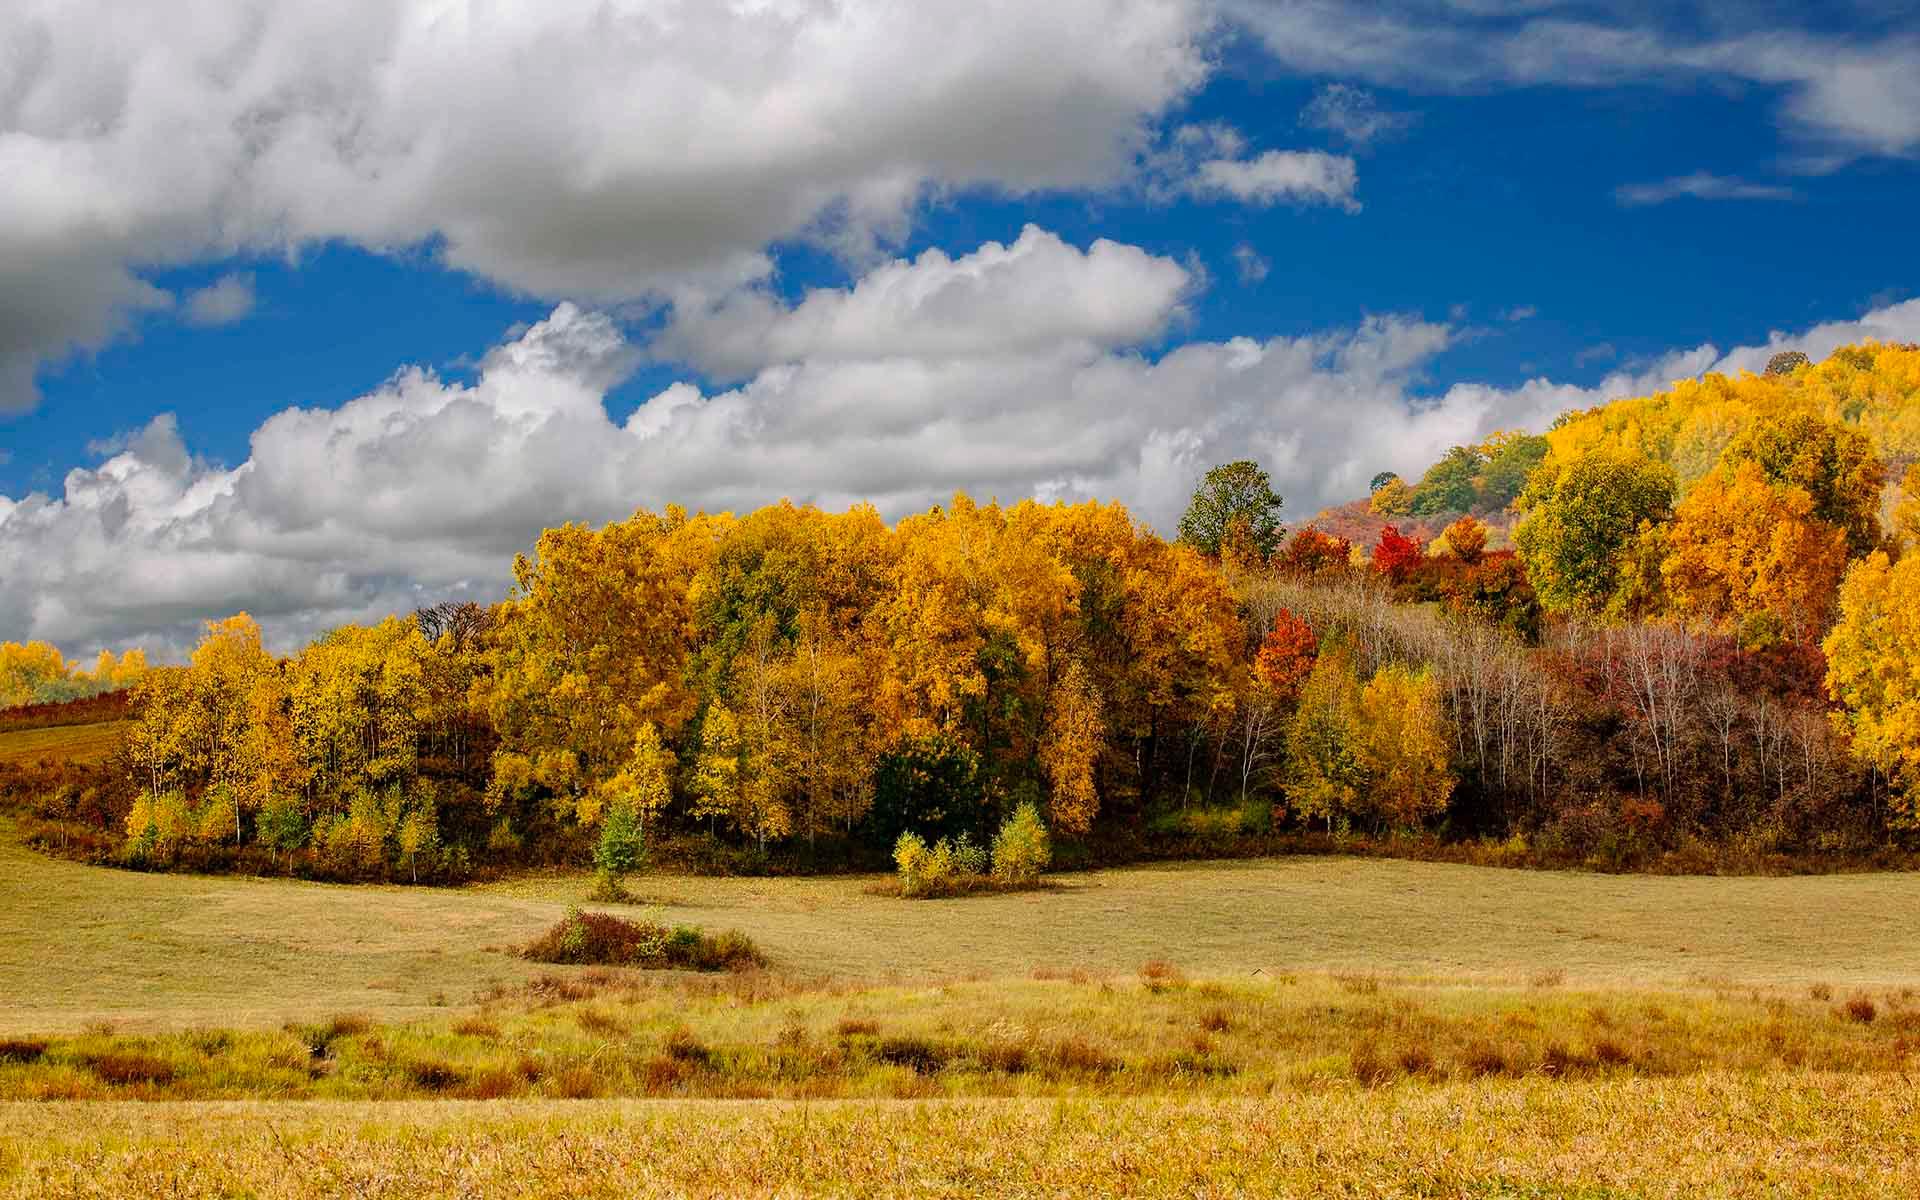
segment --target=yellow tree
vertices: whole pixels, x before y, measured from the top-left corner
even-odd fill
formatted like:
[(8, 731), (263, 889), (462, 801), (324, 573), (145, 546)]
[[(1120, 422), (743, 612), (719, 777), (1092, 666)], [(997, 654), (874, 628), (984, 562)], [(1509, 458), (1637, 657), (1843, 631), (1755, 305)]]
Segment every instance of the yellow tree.
[(742, 806), (741, 783), (741, 742), (737, 719), (725, 704), (716, 702), (710, 706), (701, 724), (699, 744), (689, 788), (693, 798), (692, 813), (697, 818), (736, 820)]
[(640, 724), (651, 722), (670, 735), (690, 716), (696, 703), (684, 670), (692, 639), (691, 581), (705, 563), (728, 518), (692, 518), (672, 508), (658, 516), (643, 511), (598, 530), (572, 524), (544, 532), (533, 556), (515, 559), (516, 595), (497, 609), (492, 633), (492, 671), (475, 697), (501, 736), (488, 800), (496, 804), (510, 793), (545, 793), (557, 812), (575, 811), (602, 781), (621, 770)]
[(1834, 716), (1835, 724), (1850, 738), (1857, 754), (1888, 773), (1900, 790), (1904, 823), (1920, 826), (1920, 556), (1910, 555), (1893, 564), (1884, 552), (1876, 552), (1852, 566), (1841, 590), (1838, 622), (1822, 644), (1829, 664), (1826, 684), (1829, 695), (1845, 707)]
[(624, 803), (630, 805), (643, 832), (647, 821), (663, 813), (671, 800), (672, 775), (677, 763), (672, 751), (664, 745), (657, 726), (647, 721), (636, 732), (632, 749), (624, 768), (610, 779), (604, 789), (612, 804)]
[(1768, 640), (1754, 618), (1765, 613), (1769, 624), (1800, 638), (1818, 637), (1827, 624), (1847, 554), (1846, 531), (1815, 517), (1813, 498), (1800, 486), (1771, 484), (1757, 464), (1743, 460), (1729, 474), (1717, 473), (1701, 481), (1682, 503), (1667, 538), (1667, 557), (1662, 569), (1672, 612), (1698, 624), (1730, 624), (1744, 631), (1742, 639), (1757, 646)]
[(1878, 518), (1886, 472), (1868, 436), (1808, 413), (1788, 412), (1754, 422), (1731, 441), (1722, 457), (1722, 473), (1750, 462), (1775, 487), (1802, 490), (1810, 499), (1810, 516), (1844, 531), (1850, 555), (1862, 555), (1878, 547), (1882, 536)]
[(1365, 780), (1365, 767), (1357, 751), (1361, 724), (1361, 692), (1348, 651), (1343, 646), (1319, 653), (1303, 688), (1286, 732), (1287, 759), (1284, 788), (1290, 806), (1303, 818), (1323, 818), (1331, 830), (1333, 817), (1355, 811)]
[(1892, 532), (1904, 555), (1920, 551), (1920, 462), (1910, 466), (1905, 474), (1893, 509)]
[(955, 495), (951, 515), (940, 509), (902, 519), (897, 528), (900, 548), (890, 592), (877, 615), (885, 633), (888, 663), (883, 676), (882, 709), (892, 735), (961, 731), (969, 703), (985, 695), (988, 681), (980, 663), (985, 640), (981, 580), (971, 551), (984, 537), (974, 504), (963, 494)]
[(1054, 827), (1077, 833), (1088, 832), (1099, 806), (1095, 772), (1105, 733), (1100, 696), (1085, 668), (1076, 660), (1068, 665), (1059, 686), (1055, 689), (1039, 760), (1051, 784), (1049, 815)]
[(14, 707), (51, 700), (64, 700), (73, 681), (74, 669), (57, 648), (47, 643), (35, 641), (26, 643), (8, 642), (0, 645), (0, 708)]
[(794, 767), (802, 803), (800, 825), (811, 842), (819, 830), (837, 825), (847, 831), (867, 811), (871, 801), (871, 781), (876, 749), (871, 717), (871, 687), (862, 658), (837, 637), (821, 630), (826, 621), (807, 621), (784, 668), (782, 686), (789, 699), (796, 747)]
[(1425, 668), (1416, 671), (1396, 664), (1383, 665), (1364, 688), (1359, 702), (1358, 760), (1365, 778), (1364, 809), (1389, 826), (1408, 826), (1443, 811), (1455, 785), (1449, 769), (1449, 746), (1438, 683)]
[(200, 756), (206, 765), (207, 783), (227, 797), (233, 806), (235, 840), (239, 840), (242, 813), (259, 808), (270, 797), (275, 770), (284, 764), (291, 733), (285, 722), (285, 694), (278, 664), (263, 648), (259, 626), (247, 613), (241, 613), (222, 621), (208, 622), (206, 635), (192, 654), (187, 672), (193, 709), (186, 724), (205, 744)]

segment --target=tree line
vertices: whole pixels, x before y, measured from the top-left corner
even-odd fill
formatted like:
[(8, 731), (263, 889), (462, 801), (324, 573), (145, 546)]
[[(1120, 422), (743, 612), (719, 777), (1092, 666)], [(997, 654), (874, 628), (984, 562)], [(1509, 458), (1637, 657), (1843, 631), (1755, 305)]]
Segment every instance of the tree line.
[[(514, 563), (510, 597), (337, 629), (282, 660), (245, 615), (212, 624), (188, 665), (150, 670), (136, 687), (125, 853), (151, 863), (235, 855), (344, 876), (449, 877), (484, 861), (585, 861), (610, 817), (651, 843), (733, 864), (881, 862), (900, 836), (985, 840), (1025, 802), (1067, 846), (1136, 846), (1150, 836), (1392, 833), (1513, 839), (1570, 856), (1619, 860), (1689, 842), (1815, 852), (1873, 847), (1904, 836), (1920, 792), (1915, 475), (1892, 491), (1878, 439), (1905, 431), (1905, 402), (1920, 393), (1920, 351), (1869, 346), (1787, 375), (1708, 381), (1565, 419), (1542, 439), (1503, 438), (1449, 457), (1426, 481), (1511, 501), (1512, 535), (1466, 515), (1428, 545), (1389, 527), (1371, 548), (1280, 522), (1281, 500), (1253, 462), (1210, 471), (1171, 543), (1113, 503), (980, 505), (964, 495), (888, 526), (870, 506), (836, 514), (785, 502), (742, 515), (644, 511), (604, 527), (560, 526)], [(1834, 418), (1832, 396), (1868, 397)]]

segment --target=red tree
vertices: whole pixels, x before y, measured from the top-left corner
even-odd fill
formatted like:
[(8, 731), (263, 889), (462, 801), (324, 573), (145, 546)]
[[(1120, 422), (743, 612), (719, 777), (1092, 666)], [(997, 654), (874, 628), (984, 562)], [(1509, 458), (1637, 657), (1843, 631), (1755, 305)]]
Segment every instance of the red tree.
[(1254, 665), (1255, 674), (1283, 701), (1290, 702), (1296, 699), (1317, 658), (1317, 639), (1308, 623), (1283, 608), (1275, 617), (1274, 625), (1257, 652)]
[(1421, 541), (1400, 534), (1397, 526), (1389, 524), (1382, 530), (1381, 537), (1372, 554), (1372, 563), (1375, 569), (1386, 575), (1396, 583), (1403, 583), (1424, 561), (1424, 550)]
[(1276, 566), (1287, 572), (1302, 575), (1315, 575), (1327, 570), (1342, 568), (1349, 564), (1352, 546), (1346, 539), (1331, 535), (1314, 528), (1301, 528), (1291, 536), (1276, 556)]

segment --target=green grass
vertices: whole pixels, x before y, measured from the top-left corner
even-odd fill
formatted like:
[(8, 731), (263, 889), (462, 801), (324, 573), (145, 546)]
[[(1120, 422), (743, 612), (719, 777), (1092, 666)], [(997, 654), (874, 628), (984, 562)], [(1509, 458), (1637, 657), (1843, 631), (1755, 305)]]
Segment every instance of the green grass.
[(126, 721), (107, 721), (88, 724), (63, 726), (17, 731), (0, 732), (0, 762), (31, 763), (46, 759), (84, 764), (96, 764), (105, 760), (118, 745), (130, 723)]
[[(1130, 974), (1148, 959), (1165, 959), (1193, 976), (1248, 977), (1290, 971), (1365, 971), (1513, 984), (1556, 970), (1571, 984), (1920, 984), (1920, 944), (1910, 918), (1920, 907), (1920, 874), (1751, 878), (1644, 877), (1520, 871), (1374, 859), (1300, 858), (1137, 868), (1064, 876), (1048, 891), (913, 902), (871, 893), (872, 878), (776, 879), (642, 877), (635, 889), (674, 901), (657, 914), (673, 924), (744, 931), (782, 971), (870, 981), (1024, 977), (1037, 970)], [(459, 890), (310, 884), (282, 880), (131, 873), (52, 860), (18, 847), (0, 828), (0, 1033), (68, 1031), (102, 1018), (149, 1030), (209, 1024), (256, 1028), (348, 1010), (388, 1019), (470, 1001), (489, 986), (523, 981), (537, 970), (506, 952), (547, 930), (591, 885), (585, 872)]]

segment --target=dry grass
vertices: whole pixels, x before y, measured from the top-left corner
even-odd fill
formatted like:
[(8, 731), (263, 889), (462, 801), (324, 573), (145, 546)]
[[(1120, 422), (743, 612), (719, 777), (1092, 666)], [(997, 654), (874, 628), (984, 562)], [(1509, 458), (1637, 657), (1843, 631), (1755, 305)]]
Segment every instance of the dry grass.
[(1920, 898), (1920, 876), (1662, 880), (1516, 872), (1374, 860), (1307, 859), (1094, 872), (1044, 892), (915, 905), (870, 894), (867, 880), (657, 880), (678, 899), (668, 920), (745, 930), (767, 949), (776, 969), (726, 977), (527, 965), (506, 951), (551, 923), (590, 883), (580, 874), (456, 891), (133, 874), (46, 860), (0, 841), (0, 1195), (415, 1196), (1274, 1194), (1348, 1196), (1890, 1195), (1920, 1192), (1920, 952), (1903, 918)]
[(198, 1025), (260, 1027), (357, 1010), (384, 1018), (429, 1012), (436, 992), (461, 1001), (494, 982), (517, 983), (541, 969), (485, 947), (526, 941), (552, 923), (563, 911), (559, 905), (453, 891), (391, 887), (350, 887), (231, 877), (153, 875), (79, 865), (34, 854), (11, 840), (0, 821), (0, 1036), (73, 1030), (94, 1019), (112, 1019), (129, 1029), (179, 1028)]
[(382, 1024), (358, 1013), (268, 1031), (196, 1030), (159, 1034), (100, 1029), (36, 1040), (0, 1061), (0, 1099), (232, 1100), (258, 1098), (389, 1101), (437, 1096), (739, 1098), (1101, 1097), (1176, 1094), (1260, 1096), (1357, 1082), (1366, 1086), (1538, 1076), (1574, 1086), (1603, 1079), (1745, 1072), (1758, 1074), (1857, 1073), (1899, 1078), (1920, 1066), (1920, 1010), (1897, 990), (1877, 993), (1888, 1015), (1873, 1022), (1791, 991), (1555, 990), (1418, 982), (1302, 974), (1280, 981), (1169, 980), (1168, 970), (1144, 977), (855, 987), (764, 975), (697, 977), (603, 970), (545, 976), (492, 996), (481, 1011)]
[[(640, 882), (674, 900), (665, 918), (711, 929), (739, 928), (779, 964), (849, 978), (914, 980), (979, 974), (1011, 977), (1076, 968), (1129, 975), (1150, 959), (1169, 960), (1194, 977), (1309, 970), (1414, 974), (1560, 986), (1615, 982), (1689, 984), (1706, 978), (1805, 986), (1818, 979), (1840, 986), (1920, 981), (1920, 947), (1904, 915), (1920, 906), (1920, 872), (1762, 878), (1613, 876), (1373, 859), (1303, 857), (1260, 861), (1168, 864), (1063, 875), (1050, 890), (911, 905), (867, 891), (870, 878), (755, 879), (649, 876)], [(487, 894), (565, 902), (581, 899), (591, 882), (585, 873), (562, 873), (483, 886)]]
[(46, 759), (84, 764), (96, 764), (106, 760), (118, 746), (130, 724), (126, 721), (106, 721), (89, 724), (0, 732), (0, 762), (31, 763)]
[[(1905, 915), (1920, 907), (1920, 874), (1760, 878), (1663, 878), (1518, 871), (1387, 860), (1306, 858), (1110, 870), (1070, 876), (1052, 890), (919, 904), (868, 894), (868, 877), (809, 879), (648, 878), (678, 901), (660, 915), (669, 922), (746, 932), (779, 969), (847, 980), (916, 981), (978, 977), (1129, 975), (1159, 959), (1192, 976), (1276, 979), (1291, 971), (1340, 971), (1362, 981), (1375, 973), (1574, 987), (1621, 982), (1690, 985), (1704, 980), (1837, 988), (1920, 982), (1920, 947)], [(591, 884), (584, 872), (460, 890), (307, 884), (281, 880), (136, 874), (51, 860), (19, 848), (0, 831), (0, 1035), (68, 1030), (101, 1016), (144, 1030), (213, 1023), (262, 1028), (353, 1009), (386, 1019), (424, 1013), (441, 999), (460, 1006), (494, 983), (517, 984), (540, 970), (505, 953), (550, 926)]]
[(796, 1195), (931, 1196), (1131, 1195), (1464, 1196), (1882, 1197), (1920, 1192), (1920, 1101), (1912, 1084), (1830, 1075), (1752, 1077), (1709, 1075), (1677, 1080), (1610, 1079), (1571, 1089), (1542, 1077), (1368, 1091), (1347, 1085), (1299, 1095), (1244, 1100), (666, 1103), (521, 1101), (471, 1103), (0, 1106), (0, 1195), (40, 1197), (124, 1195), (399, 1198), (484, 1195), (576, 1197)]

